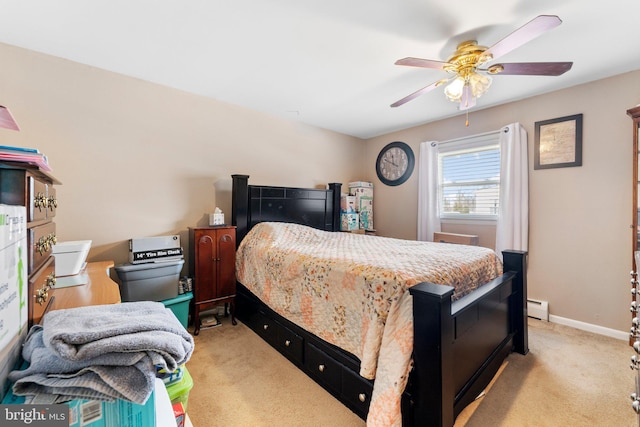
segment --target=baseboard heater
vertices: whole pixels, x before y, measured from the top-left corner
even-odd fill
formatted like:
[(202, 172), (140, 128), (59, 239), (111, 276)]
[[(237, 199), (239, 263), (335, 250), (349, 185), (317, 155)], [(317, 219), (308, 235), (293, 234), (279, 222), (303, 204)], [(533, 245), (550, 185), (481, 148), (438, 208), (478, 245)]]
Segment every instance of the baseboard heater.
[(546, 301), (530, 299), (527, 299), (527, 312), (529, 317), (531, 317), (546, 321), (549, 321), (549, 317), (548, 302)]

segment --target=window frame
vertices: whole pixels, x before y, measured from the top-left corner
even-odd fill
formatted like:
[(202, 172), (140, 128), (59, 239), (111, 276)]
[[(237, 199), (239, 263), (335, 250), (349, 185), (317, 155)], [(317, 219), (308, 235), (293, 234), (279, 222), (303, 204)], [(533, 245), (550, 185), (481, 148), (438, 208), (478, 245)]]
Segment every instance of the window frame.
[[(499, 141), (500, 131), (487, 132), (488, 133), (465, 137), (438, 143), (437, 164), (438, 162), (438, 181), (437, 185), (438, 193), (438, 213), (441, 223), (447, 223), (484, 224), (497, 222), (498, 217), (498, 213), (492, 214), (467, 214), (447, 212), (443, 212), (444, 205), (443, 192), (443, 182), (444, 172), (442, 166), (442, 155), (451, 155), (454, 153), (458, 153), (477, 151), (488, 149), (498, 149), (498, 165), (500, 168), (501, 159), (500, 146)], [(498, 192), (500, 193), (502, 182), (501, 176), (498, 180)]]

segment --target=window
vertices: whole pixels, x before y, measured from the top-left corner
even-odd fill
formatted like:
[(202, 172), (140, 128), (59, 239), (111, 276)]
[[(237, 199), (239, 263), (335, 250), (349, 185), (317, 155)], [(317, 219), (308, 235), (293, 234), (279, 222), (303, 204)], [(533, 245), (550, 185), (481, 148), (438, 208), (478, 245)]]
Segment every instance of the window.
[(498, 138), (498, 132), (491, 133), (438, 144), (438, 160), (439, 180), (438, 185), (440, 213), (440, 219), (496, 219), (498, 214), (500, 185), (500, 152)]

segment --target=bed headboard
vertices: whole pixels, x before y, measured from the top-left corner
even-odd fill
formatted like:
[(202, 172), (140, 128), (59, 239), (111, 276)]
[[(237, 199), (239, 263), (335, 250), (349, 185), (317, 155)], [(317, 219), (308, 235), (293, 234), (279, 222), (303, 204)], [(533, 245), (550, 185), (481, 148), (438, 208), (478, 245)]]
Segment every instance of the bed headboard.
[(301, 224), (327, 231), (340, 231), (340, 209), (341, 183), (328, 183), (329, 189), (318, 189), (287, 187), (257, 186), (248, 184), (249, 175), (232, 175), (232, 225), (236, 226), (237, 241), (238, 245), (249, 230), (258, 222), (275, 221)]

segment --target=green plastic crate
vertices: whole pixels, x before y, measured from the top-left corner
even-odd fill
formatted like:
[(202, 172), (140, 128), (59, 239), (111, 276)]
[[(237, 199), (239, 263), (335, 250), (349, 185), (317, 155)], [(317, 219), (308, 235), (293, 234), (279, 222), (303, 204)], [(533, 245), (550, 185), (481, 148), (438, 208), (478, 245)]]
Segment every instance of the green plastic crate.
[(189, 393), (193, 386), (193, 381), (185, 365), (181, 367), (184, 371), (182, 380), (172, 384), (166, 386), (167, 391), (172, 404), (179, 402), (181, 403), (186, 413), (187, 408), (188, 398)]
[(190, 300), (193, 298), (192, 292), (188, 292), (173, 298), (161, 301), (167, 308), (171, 309), (174, 314), (185, 328), (187, 328), (188, 322)]

